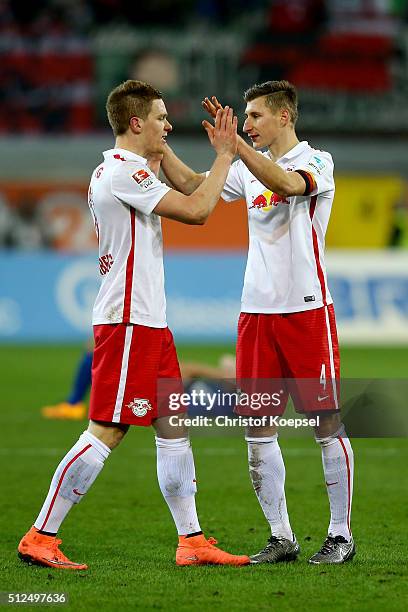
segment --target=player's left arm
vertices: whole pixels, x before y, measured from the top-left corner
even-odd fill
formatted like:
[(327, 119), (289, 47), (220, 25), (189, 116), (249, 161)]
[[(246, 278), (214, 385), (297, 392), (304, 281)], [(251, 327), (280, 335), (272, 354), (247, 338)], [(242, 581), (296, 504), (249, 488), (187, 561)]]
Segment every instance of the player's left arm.
[(166, 177), (177, 190), (186, 195), (190, 195), (202, 184), (207, 175), (196, 172), (179, 159), (172, 149), (166, 144), (164, 154), (161, 166)]

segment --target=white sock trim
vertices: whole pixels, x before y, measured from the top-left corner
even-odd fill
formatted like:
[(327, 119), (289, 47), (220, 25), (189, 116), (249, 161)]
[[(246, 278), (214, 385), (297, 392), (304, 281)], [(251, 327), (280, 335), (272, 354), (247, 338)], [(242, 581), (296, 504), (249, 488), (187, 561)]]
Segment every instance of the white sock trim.
[(246, 442), (251, 443), (257, 443), (262, 444), (266, 443), (277, 442), (278, 438), (278, 434), (276, 432), (276, 434), (272, 436), (262, 437), (258, 438), (258, 437), (245, 436), (245, 438)]
[(315, 437), (316, 442), (321, 445), (328, 445), (336, 441), (338, 437), (347, 437), (345, 430), (345, 427), (343, 423), (341, 423), (339, 429), (334, 433), (329, 436), (322, 438), (320, 438), (316, 436)]
[(87, 430), (85, 430), (82, 434), (79, 439), (92, 445), (103, 457), (103, 459), (107, 459), (111, 452), (111, 449), (97, 437)]
[(189, 438), (166, 439), (155, 436), (155, 440), (157, 448), (170, 449), (178, 450), (179, 449), (185, 449), (191, 446)]

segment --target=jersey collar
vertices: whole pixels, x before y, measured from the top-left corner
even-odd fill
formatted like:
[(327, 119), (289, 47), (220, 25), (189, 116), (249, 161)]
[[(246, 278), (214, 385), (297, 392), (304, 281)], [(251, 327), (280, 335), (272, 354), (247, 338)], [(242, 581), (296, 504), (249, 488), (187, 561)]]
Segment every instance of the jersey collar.
[[(302, 153), (309, 145), (307, 141), (300, 141), (296, 146), (291, 149), (280, 158), (276, 160), (276, 163), (281, 162), (292, 159), (296, 157)], [(268, 149), (267, 154), (267, 156), (270, 157), (270, 154)]]
[(147, 163), (147, 159), (130, 151), (122, 148), (115, 148), (103, 152), (104, 158), (106, 159), (109, 157), (113, 157), (118, 154), (123, 161), (136, 161), (145, 164)]

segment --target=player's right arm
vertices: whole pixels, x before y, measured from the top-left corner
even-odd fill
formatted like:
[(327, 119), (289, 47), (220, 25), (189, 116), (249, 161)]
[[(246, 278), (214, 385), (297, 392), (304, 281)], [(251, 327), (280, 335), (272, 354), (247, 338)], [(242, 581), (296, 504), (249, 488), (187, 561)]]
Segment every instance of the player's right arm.
[(174, 190), (170, 190), (160, 201), (156, 206), (153, 212), (164, 217), (188, 224), (203, 224), (217, 204), (224, 186), (232, 162), (236, 154), (237, 146), (237, 118), (233, 116), (233, 110), (227, 107), (223, 110), (220, 109), (217, 113), (214, 130), (207, 131), (211, 143), (217, 154), (215, 161), (207, 177), (202, 180), (200, 184), (191, 195), (187, 196)]

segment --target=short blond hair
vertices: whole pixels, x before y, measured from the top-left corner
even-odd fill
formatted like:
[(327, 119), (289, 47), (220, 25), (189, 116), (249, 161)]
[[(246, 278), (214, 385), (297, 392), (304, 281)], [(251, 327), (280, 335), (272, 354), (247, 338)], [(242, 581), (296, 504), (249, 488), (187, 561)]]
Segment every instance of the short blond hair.
[(251, 86), (244, 94), (244, 99), (246, 103), (262, 96), (266, 96), (266, 104), (275, 112), (279, 110), (286, 109), (288, 110), (292, 124), (295, 125), (298, 118), (298, 100), (297, 91), (294, 85), (285, 80), (281, 80), (277, 81), (269, 81)]
[(145, 82), (136, 80), (127, 80), (116, 87), (111, 91), (107, 99), (106, 107), (108, 119), (115, 136), (123, 135), (129, 127), (130, 119), (134, 116), (146, 119), (151, 109), (153, 100), (163, 98), (161, 92)]

